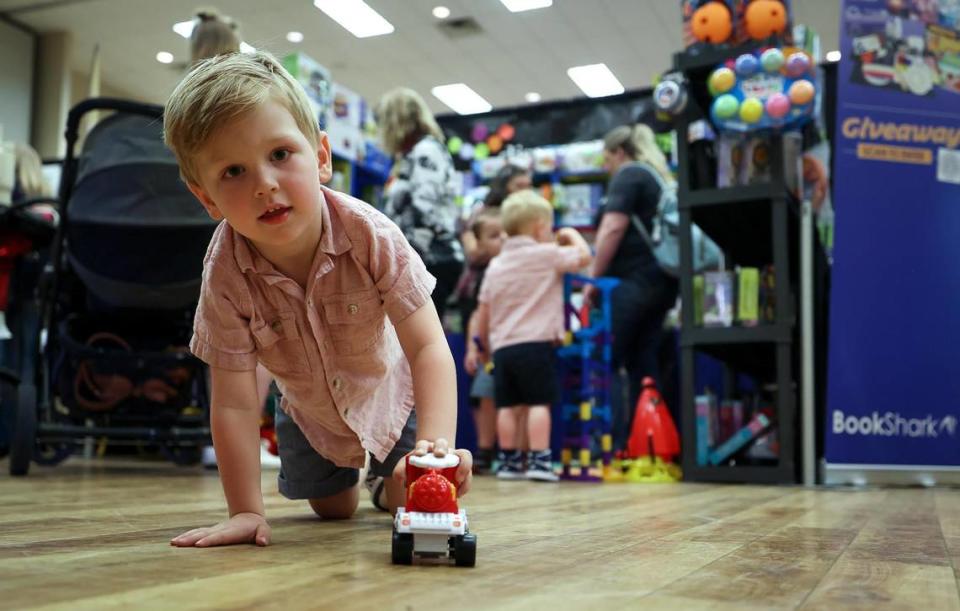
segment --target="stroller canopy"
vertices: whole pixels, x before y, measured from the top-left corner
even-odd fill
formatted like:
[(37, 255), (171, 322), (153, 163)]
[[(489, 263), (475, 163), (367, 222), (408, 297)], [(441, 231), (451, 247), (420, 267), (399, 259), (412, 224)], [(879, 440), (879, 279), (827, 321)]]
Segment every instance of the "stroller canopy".
[(110, 306), (158, 309), (191, 308), (199, 296), (203, 257), (217, 222), (210, 218), (181, 180), (175, 159), (162, 140), (162, 122), (156, 118), (118, 112), (97, 124), (87, 137), (80, 156), (76, 183), (69, 198), (66, 226), (68, 258), (81, 280), (94, 296)]

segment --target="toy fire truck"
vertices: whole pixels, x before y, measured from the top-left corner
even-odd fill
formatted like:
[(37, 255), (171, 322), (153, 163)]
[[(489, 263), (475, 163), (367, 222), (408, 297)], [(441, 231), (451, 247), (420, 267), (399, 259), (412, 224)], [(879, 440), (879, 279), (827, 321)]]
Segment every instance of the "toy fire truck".
[(476, 535), (469, 532), (466, 512), (457, 503), (456, 472), (460, 457), (452, 453), (440, 458), (428, 453), (424, 456), (408, 456), (406, 466), (407, 493), (405, 506), (399, 507), (395, 517), (392, 542), (392, 560), (394, 564), (412, 564), (414, 557), (440, 559), (452, 559), (457, 566), (471, 567), (475, 565), (476, 555)]

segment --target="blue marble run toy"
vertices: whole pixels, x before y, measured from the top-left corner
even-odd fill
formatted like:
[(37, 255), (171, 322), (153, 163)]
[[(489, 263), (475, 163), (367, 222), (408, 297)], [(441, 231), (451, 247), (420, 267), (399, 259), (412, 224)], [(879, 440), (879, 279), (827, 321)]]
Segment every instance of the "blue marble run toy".
[(747, 132), (768, 129), (789, 129), (798, 127), (813, 117), (817, 90), (814, 74), (815, 66), (809, 54), (799, 49), (768, 48), (752, 52), (747, 52), (717, 67), (708, 78), (708, 89), (713, 99), (710, 110), (712, 120), (720, 131)]
[[(612, 416), (610, 400), (610, 385), (612, 377), (612, 322), (611, 296), (620, 281), (614, 278), (590, 278), (569, 273), (564, 279), (565, 327), (566, 331), (564, 344), (558, 351), (562, 375), (562, 403), (563, 443), (561, 453), (562, 479), (582, 481), (600, 481), (612, 478)], [(594, 308), (584, 307), (578, 310), (572, 301), (574, 290), (589, 285), (596, 287), (597, 298)], [(597, 438), (602, 455), (595, 461), (593, 450)], [(594, 466), (600, 462), (599, 472)]]

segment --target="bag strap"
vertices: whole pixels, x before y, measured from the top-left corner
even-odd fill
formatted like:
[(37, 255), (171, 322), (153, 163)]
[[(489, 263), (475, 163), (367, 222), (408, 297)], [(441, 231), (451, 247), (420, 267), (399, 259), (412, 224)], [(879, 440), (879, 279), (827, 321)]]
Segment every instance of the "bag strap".
[(652, 253), (655, 253), (655, 245), (648, 231), (641, 220), (636, 214), (632, 214), (630, 218), (634, 226), (643, 238)]

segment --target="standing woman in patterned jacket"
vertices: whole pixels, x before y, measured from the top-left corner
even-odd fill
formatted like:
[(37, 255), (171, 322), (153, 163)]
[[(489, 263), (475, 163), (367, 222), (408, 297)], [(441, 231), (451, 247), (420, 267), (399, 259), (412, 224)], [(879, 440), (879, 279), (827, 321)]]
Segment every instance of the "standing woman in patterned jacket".
[(428, 270), (437, 280), (432, 299), (442, 321), (447, 301), (455, 287), (463, 268), (464, 256), (456, 232), (459, 210), (455, 200), (454, 171), (453, 162), (444, 144), (443, 134), (421, 96), (411, 89), (397, 88), (385, 93), (377, 106), (377, 116), (384, 148), (394, 159), (393, 177), (386, 190), (384, 211), (400, 228), (412, 246), (421, 256)]

